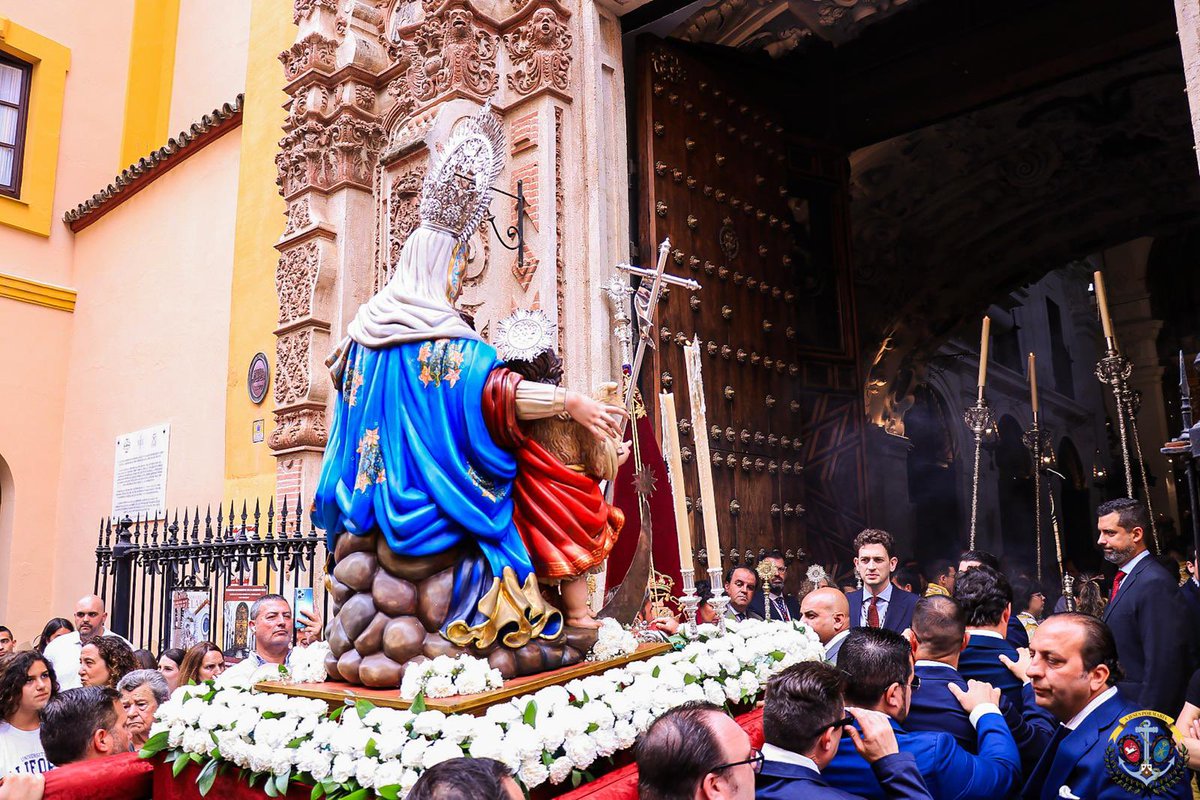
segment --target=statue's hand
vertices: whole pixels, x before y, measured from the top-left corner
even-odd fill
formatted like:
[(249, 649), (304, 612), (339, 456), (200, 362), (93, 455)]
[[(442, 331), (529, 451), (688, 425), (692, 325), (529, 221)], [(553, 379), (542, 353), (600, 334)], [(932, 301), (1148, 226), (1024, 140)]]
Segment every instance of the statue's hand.
[(566, 397), (566, 411), (578, 423), (590, 431), (598, 438), (606, 437), (616, 439), (620, 431), (617, 419), (628, 419), (628, 413), (624, 407), (618, 405), (600, 402), (576, 392), (568, 391)]

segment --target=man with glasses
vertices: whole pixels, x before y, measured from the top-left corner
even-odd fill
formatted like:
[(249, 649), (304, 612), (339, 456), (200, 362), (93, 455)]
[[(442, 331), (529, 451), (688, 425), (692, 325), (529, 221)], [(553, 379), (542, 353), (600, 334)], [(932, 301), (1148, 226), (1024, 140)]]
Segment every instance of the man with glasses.
[[(882, 712), (888, 716), (901, 752), (912, 754), (932, 796), (944, 800), (986, 800), (1007, 797), (1021, 775), (1017, 748), (997, 705), (1001, 694), (986, 683), (972, 682), (960, 700), (978, 734), (978, 755), (966, 751), (948, 733), (923, 731), (911, 732), (901, 727), (909, 712), (912, 692), (920, 688), (920, 681), (915, 675), (910, 641), (889, 629), (853, 629), (840, 650), (838, 666), (846, 677), (845, 698), (849, 706)], [(842, 747), (822, 774), (831, 785), (860, 797), (884, 799), (888, 797), (869, 764), (854, 750)]]
[(635, 758), (638, 769), (638, 795), (641, 800), (752, 800), (755, 789), (755, 775), (762, 766), (763, 755), (751, 746), (748, 734), (718, 706), (704, 702), (691, 702), (675, 708), (663, 714), (640, 736), (635, 749)]
[[(845, 707), (842, 691), (843, 675), (835, 666), (819, 662), (806, 662), (789, 667), (771, 679), (767, 686), (763, 716), (765, 761), (757, 781), (757, 800), (781, 800), (794, 797), (852, 800), (857, 796), (833, 787), (822, 777), (821, 772), (838, 752), (843, 731), (850, 735), (854, 748), (869, 764), (886, 797), (913, 800), (930, 797), (912, 754), (899, 752), (896, 736), (887, 716), (879, 712)], [(856, 722), (861, 726), (861, 732), (852, 725)]]

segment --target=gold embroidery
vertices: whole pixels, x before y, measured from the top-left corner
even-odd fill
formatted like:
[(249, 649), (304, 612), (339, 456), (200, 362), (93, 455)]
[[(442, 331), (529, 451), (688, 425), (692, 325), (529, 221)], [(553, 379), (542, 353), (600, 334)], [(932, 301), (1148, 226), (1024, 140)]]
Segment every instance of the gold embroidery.
[(484, 497), (496, 503), (500, 498), (500, 494), (494, 482), (479, 474), (473, 467), (468, 465), (468, 475), (474, 485)]
[[(520, 648), (535, 638), (555, 638), (561, 628), (562, 618), (559, 611), (546, 603), (540, 594), (536, 574), (530, 573), (523, 586), (518, 583), (512, 567), (504, 567), (502, 578), (494, 578), (492, 587), (478, 604), (478, 609), (487, 618), (485, 622), (473, 627), (460, 619), (447, 627), (445, 637), (455, 645), (466, 646), (473, 644), (480, 648), (488, 648), (498, 637), (507, 648)], [(544, 633), (545, 628), (553, 622), (559, 623), (552, 628), (557, 632), (552, 636)]]

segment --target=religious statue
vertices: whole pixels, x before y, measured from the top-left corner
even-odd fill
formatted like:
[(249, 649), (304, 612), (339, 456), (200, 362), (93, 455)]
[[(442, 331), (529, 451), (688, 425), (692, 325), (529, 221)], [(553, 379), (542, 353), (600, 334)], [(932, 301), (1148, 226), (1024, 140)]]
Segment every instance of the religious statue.
[[(605, 555), (620, 526), (592, 496), (593, 477), (556, 468), (522, 426), (537, 430), (536, 421), (565, 416), (595, 439), (616, 440), (624, 407), (531, 379), (507, 368), (496, 349), (481, 339), (455, 308), (466, 264), (467, 239), (485, 217), (506, 150), (501, 123), (486, 105), (478, 116), (461, 121), (424, 179), (419, 225), (403, 245), (393, 278), (348, 325), (348, 337), (330, 362), (339, 393), (312, 513), (315, 524), (326, 531), (331, 561), (329, 587), (337, 609), (327, 632), (332, 651), (326, 666), (331, 677), (372, 686), (398, 686), (405, 665), (414, 658), (467, 653), (486, 658), (508, 678), (580, 661), (595, 638), (594, 621), (576, 603), (575, 581), (563, 593), (572, 627), (564, 628), (562, 614), (542, 597), (535, 564), (549, 569), (548, 580), (574, 579)], [(586, 559), (558, 541), (530, 546), (518, 526), (534, 540), (552, 530), (545, 517), (580, 523), (574, 533), (598, 538)], [(579, 507), (566, 514), (552, 503), (580, 497)], [(590, 513), (588, 525), (570, 513)]]

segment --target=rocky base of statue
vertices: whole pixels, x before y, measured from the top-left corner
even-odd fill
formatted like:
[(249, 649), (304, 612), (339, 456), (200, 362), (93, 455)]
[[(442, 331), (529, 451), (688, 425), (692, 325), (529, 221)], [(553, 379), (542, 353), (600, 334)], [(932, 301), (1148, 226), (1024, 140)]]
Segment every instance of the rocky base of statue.
[[(373, 688), (398, 688), (407, 665), (442, 655), (457, 656), (464, 653), (485, 659), (507, 679), (540, 673), (582, 662), (597, 640), (597, 630), (567, 627), (555, 640), (539, 639), (515, 650), (498, 643), (487, 649), (455, 646), (440, 634), (451, 600), (456, 549), (424, 558), (396, 556), (381, 536), (341, 534), (335, 544), (335, 567), (327, 579), (335, 610), (326, 634), (331, 650), (325, 664), (330, 679)], [(546, 595), (547, 601), (556, 604), (556, 598)]]

